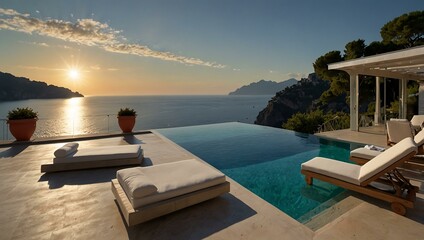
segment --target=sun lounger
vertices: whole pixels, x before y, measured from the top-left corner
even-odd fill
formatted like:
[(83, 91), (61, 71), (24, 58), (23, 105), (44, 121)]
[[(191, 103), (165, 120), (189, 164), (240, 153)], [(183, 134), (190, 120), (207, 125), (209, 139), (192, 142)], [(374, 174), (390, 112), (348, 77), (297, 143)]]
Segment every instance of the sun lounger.
[[(416, 194), (419, 189), (409, 183), (396, 168), (400, 166), (407, 160), (416, 154), (417, 148), (414, 142), (411, 138), (407, 138), (377, 156), (362, 166), (321, 157), (317, 157), (302, 164), (301, 169), (301, 173), (305, 175), (305, 179), (307, 184), (311, 185), (314, 178), (354, 191), (380, 199), (391, 203), (392, 210), (397, 213), (403, 215), (406, 213), (406, 208), (413, 208)], [(375, 181), (393, 187), (395, 193), (379, 190), (369, 185)]]
[(112, 180), (112, 191), (128, 226), (132, 226), (167, 214), (181, 209), (216, 197), (230, 191), (230, 186), (224, 174), (208, 165), (197, 160), (193, 159), (145, 167), (139, 167), (123, 169), (117, 172), (117, 179)]
[[(66, 145), (55, 151), (55, 157), (52, 164), (47, 164), (41, 165), (41, 172), (53, 172), (75, 170), (95, 168), (120, 166), (131, 165), (140, 165), (143, 160), (143, 151), (139, 145), (129, 145), (107, 146), (96, 147), (77, 149), (70, 148)], [(64, 151), (59, 151), (64, 149)]]
[[(424, 154), (424, 131), (420, 131), (419, 133), (414, 136), (414, 141), (415, 143), (418, 147), (418, 151), (417, 155), (407, 161), (403, 166), (412, 169), (424, 170), (424, 156), (417, 156)], [(350, 154), (350, 160), (360, 165), (364, 164), (375, 157), (381, 153), (381, 151), (379, 151), (363, 148), (358, 148), (353, 150), (352, 150)]]
[(410, 122), (406, 119), (392, 119), (386, 123), (387, 131), (387, 145), (393, 145), (399, 142), (405, 138), (409, 137), (413, 138), (415, 134), (414, 130)]
[(424, 115), (414, 115), (411, 120), (411, 124), (416, 132), (420, 131), (424, 126)]

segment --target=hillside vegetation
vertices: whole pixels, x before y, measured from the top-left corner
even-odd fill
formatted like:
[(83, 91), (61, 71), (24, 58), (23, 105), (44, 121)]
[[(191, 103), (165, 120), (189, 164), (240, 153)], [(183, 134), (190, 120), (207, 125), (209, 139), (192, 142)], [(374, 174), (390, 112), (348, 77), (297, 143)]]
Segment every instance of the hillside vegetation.
[(36, 81), (31, 81), (30, 79), (22, 77), (17, 77), (11, 74), (7, 73), (0, 72), (0, 101), (11, 101), (31, 99), (45, 99), (62, 98), (83, 97), (83, 95), (77, 92), (73, 92), (67, 88), (49, 85), (44, 82)]
[[(385, 24), (381, 29), (380, 34), (383, 40), (371, 42), (368, 46), (362, 38), (347, 43), (343, 52), (336, 50), (331, 51), (317, 58), (313, 65), (317, 80), (326, 82), (327, 87), (316, 87), (311, 90), (306, 86), (301, 86), (302, 80), (297, 84), (278, 93), (270, 100), (268, 106), (260, 112), (255, 123), (276, 127), (281, 127), (302, 132), (314, 133), (324, 121), (340, 116), (346, 122), (339, 126), (349, 127), (348, 119), (349, 109), (349, 76), (346, 72), (337, 70), (328, 70), (328, 64), (412, 47), (424, 45), (424, 11), (414, 11), (400, 16)], [(365, 76), (360, 76), (359, 94), (359, 113), (373, 113), (375, 106), (375, 77)], [(397, 79), (387, 79), (387, 93), (386, 98), (390, 109), (395, 115), (388, 117), (395, 117), (398, 110), (398, 104), (399, 84)], [(408, 97), (408, 115), (410, 116), (417, 112), (418, 102), (416, 97)], [(408, 81), (408, 92), (412, 94), (418, 92), (418, 83), (414, 81)], [(306, 97), (296, 97), (299, 93), (309, 95)], [(294, 108), (293, 102), (297, 102)], [(304, 91), (299, 90), (304, 87)]]

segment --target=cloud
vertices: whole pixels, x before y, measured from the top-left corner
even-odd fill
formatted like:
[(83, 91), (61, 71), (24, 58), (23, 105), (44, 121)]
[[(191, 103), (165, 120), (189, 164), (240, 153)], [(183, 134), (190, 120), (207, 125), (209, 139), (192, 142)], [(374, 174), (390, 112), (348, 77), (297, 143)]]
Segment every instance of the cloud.
[(44, 67), (32, 66), (21, 66), (23, 65), (19, 66), (21, 68), (33, 70), (49, 71), (64, 71), (67, 69), (59, 68), (48, 68)]
[(30, 42), (20, 41), (21, 43), (35, 45), (44, 47), (48, 47), (50, 46), (46, 43), (42, 42)]
[(217, 64), (213, 62), (207, 62), (199, 59), (180, 56), (174, 54), (169, 52), (162, 52), (153, 50), (146, 46), (141, 45), (137, 44), (118, 44), (114, 44), (106, 45), (105, 44), (104, 49), (111, 52), (119, 53), (123, 53), (156, 58), (163, 60), (180, 62), (189, 65), (199, 65), (218, 68), (225, 68), (225, 65)]
[(99, 65), (92, 65), (94, 66), (90, 66), (90, 69), (98, 71), (102, 69), (101, 68)]
[(309, 74), (301, 73), (289, 73), (288, 72), (287, 77), (292, 78), (298, 79), (298, 80), (302, 78), (306, 78), (308, 75)]
[(16, 11), (12, 9), (6, 9), (0, 8), (0, 15), (12, 16), (16, 15), (29, 16), (29, 14), (21, 14)]
[(94, 66), (90, 66), (89, 68), (96, 71), (102, 71), (100, 70), (105, 69), (107, 71), (119, 71), (119, 69), (115, 68), (103, 68), (98, 65), (92, 65)]
[(32, 17), (28, 14), (22, 14), (12, 9), (6, 9), (0, 8), (0, 29), (3, 29), (50, 37), (87, 46), (94, 46), (110, 52), (156, 58), (161, 60), (178, 62), (188, 65), (196, 65), (217, 68), (225, 68), (225, 65), (194, 58), (177, 55), (170, 52), (157, 51), (143, 45), (131, 43), (127, 43), (125, 37), (121, 35), (121, 31), (114, 30), (108, 24), (99, 22), (92, 19), (78, 19), (75, 23), (56, 19), (50, 19), (44, 20)]

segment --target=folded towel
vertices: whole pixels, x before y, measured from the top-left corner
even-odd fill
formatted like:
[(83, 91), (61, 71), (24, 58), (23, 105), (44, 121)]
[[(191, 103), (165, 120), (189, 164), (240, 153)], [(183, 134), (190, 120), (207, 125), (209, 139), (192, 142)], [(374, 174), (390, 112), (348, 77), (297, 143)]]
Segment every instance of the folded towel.
[(130, 168), (119, 170), (117, 172), (117, 178), (119, 182), (123, 188), (129, 198), (133, 198), (133, 199), (145, 197), (157, 192), (157, 187), (153, 184), (152, 180), (148, 177), (142, 172), (141, 167), (133, 167), (135, 168)]
[(371, 150), (382, 152), (386, 151), (385, 150), (385, 148), (373, 145), (365, 145), (364, 149), (365, 148)]
[(55, 151), (54, 154), (55, 156), (59, 158), (62, 157), (62, 158), (67, 156), (71, 154), (76, 152), (79, 145), (78, 143), (68, 143), (63, 146)]

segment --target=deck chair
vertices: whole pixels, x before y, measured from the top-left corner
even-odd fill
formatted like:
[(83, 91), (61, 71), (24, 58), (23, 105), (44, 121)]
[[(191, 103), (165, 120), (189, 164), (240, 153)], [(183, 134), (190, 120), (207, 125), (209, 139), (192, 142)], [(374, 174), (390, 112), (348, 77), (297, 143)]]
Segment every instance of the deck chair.
[[(405, 162), (403, 166), (401, 167), (405, 167), (411, 169), (415, 169), (424, 171), (424, 155), (424, 141), (424, 131), (423, 131), (418, 132), (414, 137), (414, 141), (418, 148), (418, 150), (417, 155)], [(381, 151), (374, 150), (365, 148), (363, 147), (364, 148), (359, 148), (355, 149), (350, 152), (350, 160), (360, 165), (364, 164), (375, 157), (381, 153)]]
[(409, 137), (413, 138), (415, 134), (415, 133), (411, 124), (412, 123), (405, 119), (392, 119), (386, 123), (387, 131), (387, 145), (391, 146), (399, 142), (403, 139)]
[(120, 209), (128, 226), (132, 226), (176, 211), (190, 206), (219, 196), (230, 191), (230, 185), (223, 173), (204, 163), (198, 160), (190, 159), (176, 162), (157, 165), (146, 167), (139, 167), (123, 169), (117, 171), (117, 178), (112, 181), (112, 191), (116, 199)]
[(55, 158), (53, 158), (53, 163), (45, 164), (41, 165), (41, 172), (54, 172), (86, 169), (121, 166), (132, 165), (140, 165), (144, 159), (143, 155), (143, 151), (139, 145), (128, 145), (106, 146), (95, 147), (78, 149), (78, 143), (68, 143), (55, 151)]
[[(314, 178), (354, 191), (379, 199), (389, 202), (393, 211), (401, 215), (405, 215), (407, 208), (413, 208), (416, 195), (418, 188), (410, 184), (409, 180), (405, 179), (402, 175), (396, 168), (400, 166), (406, 161), (412, 157), (417, 153), (417, 147), (411, 137), (407, 138), (383, 152), (362, 166), (321, 157), (316, 157), (306, 162), (301, 165), (301, 173), (305, 175), (305, 179), (308, 185), (312, 184)], [(377, 189), (369, 185), (373, 182), (378, 182), (384, 184), (393, 188), (394, 192), (389, 192)]]
[(410, 120), (412, 126), (416, 132), (420, 131), (424, 126), (424, 115), (414, 115), (411, 120), (411, 122)]

